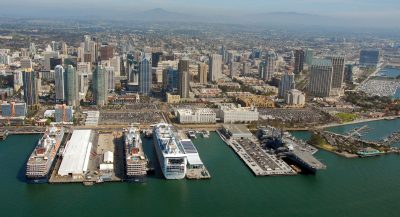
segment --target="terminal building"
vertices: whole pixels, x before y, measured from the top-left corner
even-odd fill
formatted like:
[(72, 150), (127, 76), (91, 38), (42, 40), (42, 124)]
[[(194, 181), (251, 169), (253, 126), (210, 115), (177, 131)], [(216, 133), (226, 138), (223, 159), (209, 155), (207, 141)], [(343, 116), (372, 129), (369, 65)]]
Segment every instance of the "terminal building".
[(222, 103), (218, 105), (217, 117), (224, 123), (236, 123), (238, 122), (243, 123), (247, 123), (255, 121), (258, 121), (259, 117), (259, 113), (256, 107), (241, 107), (240, 105), (236, 106), (235, 104), (231, 103)]
[(204, 168), (204, 165), (201, 159), (197, 150), (194, 145), (190, 139), (182, 139), (181, 142), (183, 149), (183, 150), (187, 157), (188, 165), (188, 169), (200, 169)]
[(92, 140), (91, 130), (75, 130), (72, 135), (70, 140), (68, 141), (62, 154), (62, 161), (58, 171), (58, 176), (71, 176), (75, 179), (83, 178), (84, 174), (87, 172), (92, 145), (91, 138)]
[(216, 123), (216, 113), (211, 109), (205, 108), (203, 109), (198, 109), (194, 110), (190, 109), (178, 109), (177, 112), (177, 116), (179, 123), (184, 124), (194, 123), (194, 124), (198, 123), (201, 124), (212, 123)]

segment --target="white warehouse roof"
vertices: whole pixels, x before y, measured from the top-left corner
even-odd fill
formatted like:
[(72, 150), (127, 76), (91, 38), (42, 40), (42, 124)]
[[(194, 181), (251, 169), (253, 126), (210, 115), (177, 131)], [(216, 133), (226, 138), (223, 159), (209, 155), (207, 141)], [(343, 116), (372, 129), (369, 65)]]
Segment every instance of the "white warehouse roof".
[(72, 135), (70, 140), (68, 142), (63, 154), (63, 159), (61, 163), (60, 167), (58, 171), (58, 175), (65, 176), (70, 175), (83, 175), (87, 170), (92, 144), (90, 140), (91, 138), (91, 130), (75, 130)]

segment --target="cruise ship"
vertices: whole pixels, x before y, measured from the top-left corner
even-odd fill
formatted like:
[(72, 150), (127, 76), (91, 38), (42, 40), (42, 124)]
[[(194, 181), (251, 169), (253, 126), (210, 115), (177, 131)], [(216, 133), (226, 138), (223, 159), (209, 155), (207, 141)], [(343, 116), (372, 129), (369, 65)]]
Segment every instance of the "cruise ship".
[(34, 150), (31, 154), (27, 162), (26, 167), (26, 176), (29, 182), (34, 183), (42, 183), (47, 182), (51, 172), (51, 169), (64, 136), (64, 128), (62, 127), (51, 126), (50, 128), (47, 128), (42, 138), (39, 140), (37, 145)]
[(158, 158), (163, 174), (166, 179), (182, 179), (185, 177), (187, 168), (187, 157), (184, 153), (180, 141), (177, 137), (177, 133), (174, 129), (173, 126), (165, 123), (160, 123), (154, 126), (153, 131), (154, 143)]
[(127, 181), (140, 182), (144, 182), (147, 174), (148, 166), (148, 159), (144, 153), (142, 145), (142, 141), (140, 137), (140, 132), (138, 128), (132, 125), (127, 129), (126, 129), (124, 133), (125, 143), (125, 149), (126, 171)]

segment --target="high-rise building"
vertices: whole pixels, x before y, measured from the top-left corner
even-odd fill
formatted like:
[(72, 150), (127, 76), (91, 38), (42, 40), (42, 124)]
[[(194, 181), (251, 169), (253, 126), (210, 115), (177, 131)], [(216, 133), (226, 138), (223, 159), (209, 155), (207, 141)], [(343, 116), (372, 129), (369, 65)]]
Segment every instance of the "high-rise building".
[(167, 67), (163, 72), (163, 85), (164, 89), (171, 92), (175, 92), (178, 88), (179, 80), (179, 74), (178, 70), (173, 69), (173, 67)]
[(353, 70), (354, 66), (353, 64), (346, 64), (345, 66), (344, 81), (347, 82), (353, 82), (353, 72), (354, 74)]
[(263, 75), (263, 79), (266, 83), (267, 82), (271, 81), (273, 74), (275, 70), (275, 62), (276, 56), (275, 52), (271, 51), (269, 51), (266, 56), (265, 63), (265, 65)]
[(38, 95), (40, 78), (38, 78), (38, 76), (36, 72), (31, 69), (27, 69), (22, 73), (23, 77), (23, 81), (24, 89), (23, 87), (24, 93), (24, 99), (27, 105), (35, 105), (39, 103)]
[(314, 57), (314, 50), (312, 49), (308, 49), (310, 48), (306, 49), (305, 56), (305, 63), (310, 66), (312, 63), (312, 61)]
[(278, 96), (281, 98), (284, 98), (286, 95), (287, 91), (292, 90), (290, 89), (295, 89), (295, 85), (294, 74), (292, 73), (286, 72), (281, 79), (281, 80), (279, 84)]
[(207, 84), (207, 64), (203, 63), (199, 63), (198, 66), (198, 70), (199, 82), (202, 84)]
[(79, 72), (78, 75), (79, 79), (78, 83), (78, 87), (79, 93), (84, 94), (86, 94), (87, 91), (89, 86), (89, 76), (87, 72)]
[(62, 59), (60, 58), (50, 58), (50, 70), (54, 70), (57, 65), (62, 65)]
[(344, 75), (344, 68), (345, 58), (342, 56), (331, 56), (327, 58), (330, 59), (332, 63), (333, 70), (332, 79), (332, 91), (330, 95), (340, 95), (340, 94), (342, 91)]
[(377, 66), (379, 62), (380, 55), (380, 51), (377, 49), (364, 49), (360, 51), (360, 55), (359, 64), (361, 67), (377, 67)]
[(180, 60), (179, 59), (178, 67), (178, 71), (181, 72), (189, 72), (189, 59), (185, 58), (184, 58)]
[[(44, 54), (44, 69), (48, 71), (52, 70), (51, 69), (51, 58), (57, 58), (59, 57), (59, 53), (55, 51), (46, 51)], [(61, 64), (56, 64), (59, 65)]]
[(208, 79), (211, 81), (217, 81), (220, 77), (221, 79), (222, 71), (222, 56), (217, 54), (212, 54), (209, 58), (209, 74)]
[(179, 81), (178, 92), (181, 98), (189, 98), (189, 72), (187, 71), (182, 71), (182, 72), (178, 70), (179, 72)]
[(106, 74), (107, 91), (109, 92), (111, 92), (115, 91), (115, 75), (114, 68), (112, 67), (105, 67), (106, 72), (107, 76)]
[(64, 103), (65, 101), (65, 74), (64, 69), (61, 65), (57, 65), (55, 68), (55, 96), (56, 94), (55, 101), (57, 103)]
[(294, 70), (294, 74), (298, 74), (302, 72), (304, 67), (304, 60), (305, 54), (303, 50), (297, 49), (299, 50), (295, 50), (294, 57), (295, 55)]
[(110, 45), (105, 45), (100, 48), (100, 58), (103, 62), (104, 61), (108, 60), (114, 57), (114, 47)]
[(75, 69), (72, 65), (68, 65), (66, 68), (65, 73), (65, 93), (66, 101), (69, 106), (78, 106), (79, 104), (79, 93), (78, 84), (79, 80), (78, 79), (78, 75)]
[(158, 64), (161, 58), (162, 54), (162, 52), (153, 52), (152, 55), (152, 67), (158, 67)]
[(332, 61), (328, 59), (314, 59), (311, 68), (310, 72), (309, 93), (311, 96), (322, 97), (329, 97), (331, 93), (332, 85), (333, 70)]
[(93, 74), (93, 94), (95, 102), (97, 106), (103, 106), (108, 104), (108, 100), (106, 84), (106, 72), (103, 66), (99, 64), (98, 64), (95, 69), (94, 73)]
[(149, 95), (151, 91), (152, 85), (152, 66), (151, 54), (144, 54), (140, 62), (139, 63), (139, 92), (144, 95)]
[(127, 70), (128, 84), (135, 85), (139, 85), (139, 63), (138, 58), (140, 58), (136, 55), (130, 53), (128, 54), (127, 55)]

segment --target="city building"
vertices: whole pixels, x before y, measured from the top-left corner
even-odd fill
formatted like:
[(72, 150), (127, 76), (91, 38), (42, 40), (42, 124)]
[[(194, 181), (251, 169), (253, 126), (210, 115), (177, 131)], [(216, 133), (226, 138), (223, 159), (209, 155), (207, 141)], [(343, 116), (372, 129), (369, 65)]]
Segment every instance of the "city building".
[(275, 62), (276, 56), (275, 52), (271, 51), (269, 51), (266, 56), (265, 61), (265, 66), (263, 69), (263, 75), (262, 79), (266, 82), (272, 81), (271, 80), (275, 70)]
[(310, 66), (312, 63), (312, 61), (314, 57), (314, 50), (312, 49), (308, 49), (310, 48), (306, 49), (305, 54), (305, 63)]
[[(48, 71), (52, 70), (51, 69), (51, 58), (59, 58), (59, 53), (56, 51), (45, 51), (44, 54), (44, 69)], [(56, 65), (61, 65), (61, 63), (60, 63)]]
[(56, 66), (54, 72), (55, 70), (55, 102), (58, 103), (64, 103), (65, 101), (65, 83), (66, 85), (65, 78), (65, 73), (64, 69), (61, 65), (57, 65), (59, 66)]
[(3, 102), (1, 105), (1, 111), (2, 117), (25, 117), (27, 114), (27, 110), (26, 103), (20, 103), (14, 102), (6, 103), (8, 102)]
[(290, 106), (299, 107), (303, 107), (305, 104), (305, 94), (302, 92), (296, 89), (290, 89), (286, 94), (285, 99), (285, 103)]
[(178, 94), (179, 94), (181, 98), (189, 98), (189, 88), (190, 90), (189, 83), (189, 72), (187, 71), (179, 71), (179, 77)]
[(198, 71), (199, 83), (203, 84), (207, 84), (208, 81), (207, 76), (207, 64), (203, 63), (199, 63), (198, 66)]
[(144, 95), (148, 95), (151, 93), (152, 85), (152, 65), (151, 54), (144, 54), (140, 62), (139, 63), (139, 93), (143, 94)]
[(171, 104), (175, 104), (180, 103), (180, 95), (174, 95), (170, 93), (167, 93), (166, 96), (166, 102)]
[(78, 84), (79, 80), (78, 79), (78, 75), (75, 69), (72, 65), (68, 65), (65, 71), (65, 83), (66, 81), (65, 88), (65, 93), (66, 101), (69, 106), (78, 106), (79, 104), (79, 93)]
[(26, 70), (22, 72), (23, 79), (23, 83), (24, 87), (23, 86), (24, 94), (24, 99), (27, 105), (35, 105), (39, 103), (39, 97), (38, 99), (39, 94), (39, 90), (40, 84), (41, 81), (36, 72), (31, 69), (26, 69)]
[(314, 59), (311, 68), (310, 72), (309, 93), (311, 96), (320, 97), (329, 97), (331, 93), (332, 85), (333, 70), (332, 61), (328, 59)]
[(217, 54), (212, 54), (209, 58), (209, 74), (208, 79), (213, 82), (218, 80), (222, 75), (222, 56)]
[(97, 65), (93, 74), (93, 82), (92, 80), (93, 86), (93, 92), (94, 100), (97, 106), (103, 106), (108, 104), (108, 98), (107, 96), (108, 94), (106, 82), (106, 71), (102, 65)]
[(279, 85), (278, 95), (280, 98), (284, 98), (286, 94), (287, 91), (291, 89), (295, 89), (295, 85), (294, 74), (289, 72), (286, 72), (281, 79)]
[(224, 123), (247, 123), (255, 121), (258, 121), (259, 115), (259, 113), (255, 107), (241, 107), (240, 105), (236, 106), (235, 104), (231, 103), (223, 103), (218, 105), (217, 118), (218, 118)]
[(360, 56), (359, 63), (360, 67), (370, 68), (371, 67), (377, 67), (380, 57), (380, 51), (377, 49), (364, 49), (360, 51)]
[(114, 67), (105, 67), (106, 75), (107, 73), (106, 78), (107, 78), (106, 82), (106, 86), (107, 84), (106, 88), (108, 92), (114, 92), (115, 90), (115, 74)]
[(295, 58), (294, 65), (294, 74), (298, 74), (302, 72), (304, 68), (304, 64), (305, 52), (303, 50), (299, 49), (294, 51), (294, 60)]
[(114, 47), (110, 45), (105, 45), (100, 47), (100, 58), (103, 62), (104, 61), (108, 60), (114, 57)]
[(263, 95), (251, 95), (249, 96), (240, 96), (236, 98), (236, 100), (241, 106), (245, 107), (249, 107), (254, 106), (258, 108), (274, 108), (275, 106), (275, 102), (268, 97)]
[(345, 65), (344, 80), (345, 82), (349, 82), (349, 83), (353, 82), (354, 66), (353, 64), (347, 64)]
[(73, 108), (72, 106), (68, 106), (64, 104), (60, 104), (62, 105), (56, 105), (55, 108), (55, 121), (58, 122), (69, 122), (69, 123), (73, 122)]
[(216, 114), (212, 109), (206, 108), (202, 108), (204, 109), (194, 109), (196, 110), (188, 109), (178, 109), (176, 112), (179, 123), (184, 124), (190, 124), (188, 123), (195, 124), (207, 124), (216, 123)]
[(173, 92), (177, 91), (179, 83), (179, 74), (178, 70), (173, 69), (172, 67), (167, 67), (169, 68), (164, 69), (163, 74), (163, 86), (164, 90), (168, 91)]
[(23, 69), (31, 68), (33, 67), (32, 62), (32, 60), (30, 58), (26, 57), (24, 59), (23, 57), (20, 61), (21, 67)]
[(330, 95), (333, 96), (337, 96), (342, 94), (343, 90), (344, 69), (345, 67), (344, 62), (345, 64), (345, 58), (342, 56), (331, 56), (327, 58), (330, 59), (332, 63), (333, 70), (332, 79), (332, 87)]

